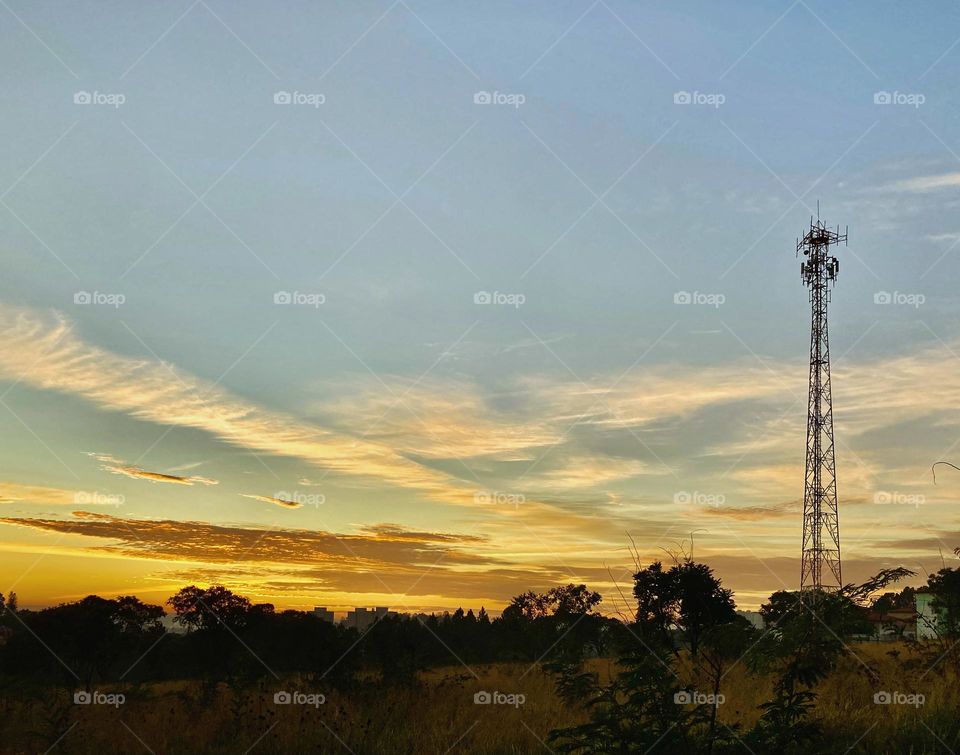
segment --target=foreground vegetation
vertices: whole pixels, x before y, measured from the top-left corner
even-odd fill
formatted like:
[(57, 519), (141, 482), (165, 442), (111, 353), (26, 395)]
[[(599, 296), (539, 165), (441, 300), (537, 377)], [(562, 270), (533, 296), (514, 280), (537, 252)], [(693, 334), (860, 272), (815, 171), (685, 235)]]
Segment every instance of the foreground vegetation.
[(19, 610), (9, 595), (0, 618), (0, 752), (104, 752), (225, 753), (229, 752), (480, 753), (576, 752), (585, 753), (945, 753), (960, 750), (960, 627), (960, 570), (944, 569), (927, 582), (943, 615), (934, 640), (869, 643), (854, 641), (868, 629), (865, 610), (902, 605), (913, 591), (889, 592), (888, 586), (910, 572), (887, 570), (866, 583), (823, 594), (775, 593), (761, 611), (766, 627), (760, 631), (736, 614), (733, 596), (707, 566), (681, 557), (672, 565), (638, 566), (634, 579), (635, 615), (620, 620), (598, 614), (599, 595), (578, 584), (517, 596), (498, 619), (461, 611), (446, 616), (384, 618), (365, 633), (326, 623), (309, 614), (253, 604), (221, 587), (184, 589), (168, 602), (185, 633), (167, 633), (160, 622), (164, 609), (127, 597), (110, 600), (96, 597), (35, 612)]
[[(417, 684), (386, 688), (370, 682), (348, 692), (330, 689), (322, 707), (273, 705), (275, 690), (317, 689), (309, 678), (285, 676), (281, 681), (263, 679), (247, 686), (189, 681), (110, 686), (128, 696), (122, 707), (73, 705), (71, 688), (4, 689), (0, 704), (0, 749), (6, 753), (43, 752), (56, 744), (54, 751), (82, 754), (112, 752), (201, 753), (298, 753), (305, 752), (393, 754), (398, 753), (543, 753), (551, 731), (584, 724), (589, 718), (582, 708), (566, 706), (557, 694), (552, 674), (523, 662), (473, 666), (479, 680), (458, 664), (421, 673)], [(854, 658), (847, 658), (820, 686), (811, 718), (819, 722), (824, 732), (821, 742), (805, 752), (900, 754), (960, 752), (960, 688), (954, 675), (931, 674), (918, 681), (925, 668), (925, 655), (905, 643), (853, 644), (850, 649), (877, 671), (882, 690), (920, 689), (927, 697), (923, 706), (872, 704), (877, 688)], [(759, 721), (759, 706), (771, 696), (775, 679), (759, 679), (745, 667), (737, 667), (724, 679), (718, 715), (723, 727), (749, 732)], [(477, 691), (516, 691), (526, 696), (521, 706), (474, 704)], [(612, 660), (592, 659), (586, 666), (603, 679), (616, 671)], [(735, 741), (713, 752), (750, 752)], [(685, 752), (677, 747), (653, 752)], [(754, 753), (767, 751), (751, 744)]]

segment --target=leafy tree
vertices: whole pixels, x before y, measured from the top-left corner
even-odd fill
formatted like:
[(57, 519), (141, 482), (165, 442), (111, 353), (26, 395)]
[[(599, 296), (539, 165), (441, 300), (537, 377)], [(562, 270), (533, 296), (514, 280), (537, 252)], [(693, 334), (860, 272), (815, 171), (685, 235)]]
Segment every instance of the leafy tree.
[(74, 603), (63, 604), (36, 612), (24, 612), (21, 617), (27, 628), (14, 634), (4, 648), (8, 669), (27, 675), (41, 673), (45, 676), (55, 674), (70, 684), (81, 683), (89, 690), (97, 680), (113, 678), (126, 673), (163, 632), (160, 620), (164, 614), (161, 606), (146, 605), (131, 595), (111, 600), (92, 595)]
[(162, 631), (163, 629), (161, 621), (165, 613), (161, 606), (145, 604), (134, 596), (121, 596), (114, 601), (116, 605), (114, 616), (115, 621), (120, 625), (122, 631), (126, 633), (138, 633)]
[(695, 718), (683, 705), (676, 704), (682, 691), (673, 668), (671, 655), (663, 650), (652, 652), (640, 647), (623, 656), (619, 662), (619, 673), (607, 684), (601, 686), (595, 676), (567, 669), (557, 682), (566, 699), (583, 700), (590, 719), (584, 724), (552, 731), (549, 736), (550, 747), (559, 752), (620, 753), (691, 752), (688, 731)]
[(608, 621), (594, 611), (602, 600), (599, 593), (591, 591), (584, 585), (569, 584), (552, 588), (543, 593), (529, 591), (515, 597), (503, 612), (497, 624), (500, 646), (505, 649), (518, 649), (521, 656), (531, 660), (539, 660), (548, 654), (555, 656), (579, 656), (589, 645), (595, 652), (602, 642), (603, 630)]
[(927, 587), (933, 595), (932, 607), (937, 614), (936, 631), (940, 637), (953, 639), (960, 636), (960, 569), (945, 568), (929, 576)]
[(413, 684), (419, 671), (425, 670), (430, 664), (435, 645), (439, 645), (429, 632), (420, 622), (402, 617), (386, 617), (378, 622), (367, 631), (364, 639), (365, 657), (372, 661), (380, 672), (382, 681), (386, 683), (409, 685)]
[(763, 715), (747, 741), (770, 751), (785, 750), (811, 742), (820, 734), (819, 726), (809, 718), (817, 695), (812, 688), (830, 673), (846, 648), (839, 631), (845, 623), (843, 615), (854, 607), (848, 597), (835, 593), (793, 593), (781, 591), (773, 595), (769, 603), (760, 608), (768, 630), (754, 648), (749, 659), (753, 670), (763, 673), (777, 673), (773, 698), (760, 706)]
[(502, 619), (509, 621), (532, 621), (549, 615), (550, 601), (549, 593), (538, 594), (532, 591), (528, 591), (514, 597), (502, 613)]
[(798, 610), (801, 593), (796, 591), (777, 591), (771, 595), (768, 603), (761, 605), (759, 612), (766, 628), (775, 628), (789, 615)]
[(709, 566), (687, 559), (665, 570), (659, 561), (636, 573), (634, 580), (634, 597), (638, 600), (637, 622), (642, 632), (677, 653), (680, 648), (675, 636), (688, 648), (693, 656), (697, 655), (704, 632), (711, 627), (734, 621), (737, 617), (732, 591), (722, 587), (720, 581), (713, 573)]
[(900, 609), (909, 609), (914, 607), (916, 590), (910, 586), (906, 586), (899, 592), (885, 592), (873, 602), (872, 609), (882, 616), (887, 614), (892, 611)]
[(711, 626), (704, 631), (700, 647), (697, 685), (700, 690), (709, 690), (713, 701), (700, 707), (699, 711), (706, 720), (707, 753), (711, 752), (719, 735), (717, 718), (721, 696), (721, 683), (732, 666), (744, 659), (751, 650), (758, 638), (757, 632), (747, 619), (736, 615), (733, 621)]
[(550, 605), (553, 606), (553, 615), (558, 616), (569, 617), (589, 614), (603, 601), (599, 593), (590, 591), (584, 584), (576, 585), (570, 584), (566, 586), (553, 588), (546, 594)]
[(929, 575), (926, 588), (932, 597), (931, 606), (935, 614), (933, 619), (929, 616), (918, 617), (918, 621), (927, 629), (932, 631), (928, 636), (932, 641), (916, 643), (916, 650), (925, 658), (929, 669), (945, 676), (948, 669), (952, 669), (953, 674), (960, 674), (960, 604), (960, 569), (943, 568), (936, 573)]
[[(630, 636), (617, 662), (618, 671), (609, 683), (601, 685), (596, 675), (586, 672), (580, 663), (555, 664), (558, 692), (568, 704), (584, 703), (590, 718), (586, 724), (554, 731), (550, 736), (551, 745), (564, 752), (625, 753), (710, 751), (716, 741), (727, 738), (718, 736), (717, 709), (719, 690), (725, 669), (745, 653), (754, 637), (748, 622), (737, 616), (731, 591), (724, 589), (709, 567), (687, 558), (666, 570), (659, 561), (637, 571), (634, 578), (634, 596), (637, 600), (636, 622), (629, 630)], [(691, 657), (695, 662), (689, 674), (694, 682), (707, 681), (715, 697), (701, 701), (681, 686), (680, 667)]]
[(847, 639), (870, 630), (865, 614), (875, 594), (897, 580), (914, 573), (902, 567), (884, 570), (860, 585), (849, 584), (836, 591), (778, 592), (760, 609), (768, 630), (756, 644), (750, 655), (750, 664), (756, 671), (777, 673), (773, 698), (760, 706), (763, 713), (749, 739), (758, 747), (771, 751), (801, 747), (815, 739), (821, 731), (818, 723), (810, 718), (817, 695), (814, 687), (834, 670), (840, 658), (848, 653)]
[(247, 598), (236, 595), (225, 587), (218, 585), (203, 589), (191, 585), (183, 588), (166, 602), (173, 607), (176, 615), (173, 621), (191, 630), (227, 628), (237, 630), (245, 625), (251, 610), (251, 603)]

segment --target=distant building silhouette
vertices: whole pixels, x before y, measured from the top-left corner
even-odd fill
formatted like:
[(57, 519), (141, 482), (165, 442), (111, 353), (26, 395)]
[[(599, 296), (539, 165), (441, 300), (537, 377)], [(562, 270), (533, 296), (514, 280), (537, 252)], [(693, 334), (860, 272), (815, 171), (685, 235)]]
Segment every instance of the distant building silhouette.
[(322, 620), (330, 623), (334, 623), (334, 612), (329, 610), (325, 607), (315, 607), (313, 611), (314, 615)]
[(359, 607), (351, 611), (348, 611), (343, 621), (343, 625), (349, 628), (354, 628), (360, 631), (366, 631), (375, 623), (389, 614), (388, 607), (377, 607), (370, 609)]
[(867, 638), (879, 641), (895, 641), (903, 639), (917, 639), (923, 623), (915, 608), (909, 607), (904, 608), (896, 608), (885, 611), (868, 610), (865, 617), (872, 623), (873, 633)]

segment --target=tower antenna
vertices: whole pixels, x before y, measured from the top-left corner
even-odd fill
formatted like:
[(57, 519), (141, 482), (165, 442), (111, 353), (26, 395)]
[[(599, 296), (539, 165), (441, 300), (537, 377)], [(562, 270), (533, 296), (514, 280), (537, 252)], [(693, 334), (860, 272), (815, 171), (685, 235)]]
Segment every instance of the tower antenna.
[(808, 409), (801, 568), (801, 591), (835, 591), (842, 587), (838, 510), (828, 324), (828, 306), (839, 269), (839, 260), (830, 254), (830, 247), (847, 241), (847, 234), (827, 227), (819, 218), (819, 201), (818, 216), (797, 245), (797, 254), (803, 253), (805, 260), (801, 264), (801, 280), (808, 287), (811, 315)]

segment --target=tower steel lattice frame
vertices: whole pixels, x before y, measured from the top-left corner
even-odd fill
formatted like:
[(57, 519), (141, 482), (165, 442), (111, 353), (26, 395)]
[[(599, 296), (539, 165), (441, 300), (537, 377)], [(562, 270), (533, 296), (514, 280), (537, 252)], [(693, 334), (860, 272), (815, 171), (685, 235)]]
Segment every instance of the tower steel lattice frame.
[(806, 259), (801, 264), (801, 278), (809, 290), (811, 317), (808, 408), (801, 570), (801, 590), (834, 591), (842, 587), (840, 542), (828, 325), (828, 306), (831, 300), (831, 291), (839, 272), (839, 260), (830, 254), (831, 247), (847, 241), (847, 232), (826, 227), (818, 218), (815, 222), (811, 217), (810, 228), (797, 243), (797, 255), (803, 254)]

